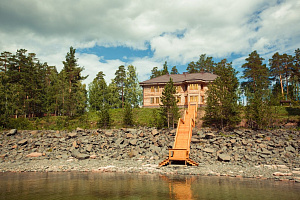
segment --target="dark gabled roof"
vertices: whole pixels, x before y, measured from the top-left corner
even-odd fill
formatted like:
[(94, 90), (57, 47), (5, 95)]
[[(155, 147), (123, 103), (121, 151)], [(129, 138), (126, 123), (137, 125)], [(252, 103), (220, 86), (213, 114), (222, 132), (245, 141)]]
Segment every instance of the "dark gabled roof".
[(217, 75), (210, 73), (185, 73), (181, 74), (168, 74), (164, 75), (148, 80), (141, 82), (140, 83), (141, 86), (147, 85), (166, 84), (172, 77), (174, 84), (179, 84), (187, 82), (194, 82), (198, 81), (209, 82), (214, 81), (217, 77)]

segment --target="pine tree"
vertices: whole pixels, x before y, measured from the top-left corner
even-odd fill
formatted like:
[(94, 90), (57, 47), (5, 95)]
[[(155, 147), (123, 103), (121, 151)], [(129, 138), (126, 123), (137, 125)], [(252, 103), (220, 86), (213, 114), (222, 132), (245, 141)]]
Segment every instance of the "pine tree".
[(238, 96), (239, 83), (237, 77), (236, 78), (237, 73), (232, 66), (232, 63), (227, 63), (226, 58), (216, 65), (215, 72), (218, 76), (214, 82), (209, 85), (206, 93), (207, 97), (207, 105), (205, 109), (205, 115), (204, 119), (206, 124), (214, 126), (221, 129), (231, 129), (241, 121), (239, 108), (238, 101), (239, 97)]
[(169, 128), (171, 125), (174, 128), (176, 121), (179, 117), (179, 110), (177, 105), (178, 101), (176, 97), (175, 98), (176, 91), (176, 87), (174, 87), (173, 81), (171, 77), (169, 81), (167, 84), (166, 84), (162, 93), (161, 100), (162, 104), (160, 106), (160, 111), (161, 117), (164, 123), (164, 126), (166, 126)]
[(296, 102), (297, 100), (299, 104), (300, 98), (300, 50), (299, 48), (295, 50), (295, 56), (293, 58), (292, 74), (292, 78), (294, 91), (293, 90), (294, 95), (293, 95)]
[(246, 81), (242, 82), (242, 86), (243, 86), (246, 92), (247, 102), (246, 111), (246, 115), (249, 126), (255, 129), (260, 129), (264, 128), (267, 124), (268, 120), (268, 105), (269, 89), (268, 91), (269, 83), (269, 71), (265, 64), (261, 64), (264, 59), (259, 56), (259, 54), (255, 51), (253, 51), (246, 60), (248, 62), (242, 65), (244, 69), (242, 78), (246, 79)]
[(164, 63), (162, 71), (161, 70), (161, 75), (164, 75), (169, 74), (168, 70), (167, 61), (164, 62), (166, 63)]
[(97, 112), (98, 114), (99, 119), (98, 124), (97, 122), (99, 128), (109, 128), (111, 123), (111, 120), (109, 112), (109, 106), (106, 104)]
[(125, 107), (123, 113), (123, 124), (126, 126), (133, 126), (134, 122), (133, 121), (133, 109), (130, 104), (126, 102), (125, 105)]
[(203, 55), (200, 55), (199, 59), (196, 63), (196, 68), (198, 72), (206, 72), (213, 73), (214, 71), (214, 67), (215, 63), (213, 62), (212, 57), (206, 57), (206, 54), (201, 54)]
[(82, 108), (86, 107), (86, 94), (87, 94), (86, 90), (80, 82), (87, 78), (88, 77), (85, 77), (81, 76), (81, 72), (85, 69), (82, 67), (78, 67), (77, 60), (75, 57), (75, 51), (77, 50), (72, 47), (70, 47), (70, 51), (67, 53), (65, 62), (63, 60), (64, 67), (61, 73), (62, 73), (63, 82), (64, 88), (64, 94), (63, 99), (64, 109), (67, 115), (69, 116), (73, 116), (75, 115), (83, 112)]
[(108, 90), (104, 77), (105, 75), (101, 70), (96, 76), (92, 83), (89, 84), (89, 101), (90, 109), (96, 111), (103, 109), (103, 108), (107, 103), (108, 105)]
[(122, 105), (122, 102), (119, 97), (120, 97), (119, 94), (119, 90), (115, 82), (114, 81), (113, 79), (110, 84), (108, 86), (108, 90), (107, 97), (108, 103), (110, 108), (120, 108), (120, 105)]
[(171, 74), (179, 74), (178, 70), (177, 70), (176, 66), (173, 66), (171, 70)]
[(127, 68), (125, 85), (124, 92), (126, 103), (130, 104), (132, 107), (136, 108), (141, 104), (142, 98), (142, 92), (141, 88), (139, 84), (138, 78), (136, 73), (136, 69), (134, 66), (130, 65)]
[(201, 54), (199, 57), (198, 61), (196, 63), (193, 61), (189, 63), (187, 69), (188, 73), (193, 73), (206, 72), (213, 73), (214, 71), (215, 64), (212, 57), (206, 57), (206, 54)]
[(161, 76), (161, 71), (158, 70), (158, 67), (153, 67), (152, 71), (151, 69), (151, 74), (150, 79), (155, 78)]
[(197, 67), (195, 62), (193, 61), (189, 63), (187, 69), (186, 69), (188, 73), (198, 73)]
[(119, 105), (119, 107), (124, 108), (124, 104), (125, 100), (124, 96), (124, 92), (126, 77), (126, 73), (125, 68), (123, 65), (119, 66), (118, 70), (117, 71), (116, 69), (114, 81), (118, 89), (119, 97), (120, 95), (121, 105)]

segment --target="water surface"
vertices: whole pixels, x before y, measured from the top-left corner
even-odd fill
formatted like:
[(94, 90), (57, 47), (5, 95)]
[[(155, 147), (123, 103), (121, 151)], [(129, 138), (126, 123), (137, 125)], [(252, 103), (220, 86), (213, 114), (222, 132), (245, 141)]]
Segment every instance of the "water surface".
[(56, 173), (52, 172), (50, 173), (0, 173), (0, 199), (18, 200), (23, 199), (28, 199), (32, 200), (37, 199), (49, 200), (66, 199), (79, 200), (102, 199), (255, 199), (272, 200), (279, 199), (300, 200), (300, 184), (291, 182), (279, 182), (272, 180), (240, 179), (236, 178), (220, 177), (186, 176), (141, 175), (135, 174), (107, 173), (79, 172), (68, 172)]

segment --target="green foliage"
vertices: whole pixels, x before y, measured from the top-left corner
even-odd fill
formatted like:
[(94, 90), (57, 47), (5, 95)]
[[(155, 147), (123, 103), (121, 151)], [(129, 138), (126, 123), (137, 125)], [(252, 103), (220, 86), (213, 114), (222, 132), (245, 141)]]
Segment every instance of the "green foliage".
[(125, 99), (124, 98), (124, 91), (126, 79), (126, 73), (125, 68), (122, 64), (115, 73), (115, 77), (113, 81), (116, 85), (119, 96), (119, 97), (121, 104), (117, 106), (120, 108), (123, 108), (124, 106)]
[(174, 87), (172, 78), (170, 78), (169, 82), (166, 84), (162, 93), (161, 100), (162, 104), (160, 106), (160, 112), (161, 118), (163, 122), (163, 126), (170, 127), (172, 126), (174, 128), (177, 121), (179, 117), (179, 110), (177, 105), (178, 101), (175, 96), (176, 92), (176, 88)]
[(240, 115), (240, 108), (238, 104), (239, 99), (238, 94), (239, 83), (237, 77), (236, 78), (237, 73), (232, 66), (232, 63), (226, 63), (226, 58), (215, 66), (215, 72), (218, 76), (216, 80), (208, 86), (208, 91), (206, 92), (207, 98), (207, 105), (205, 109), (205, 115), (204, 119), (206, 125), (214, 126), (220, 129), (231, 129), (235, 127), (241, 120)]
[(164, 63), (162, 71), (161, 70), (161, 75), (164, 75), (169, 74), (168, 70), (167, 61), (164, 62), (166, 63)]
[(153, 67), (152, 71), (151, 69), (151, 74), (150, 79), (151, 79), (161, 76), (161, 71), (158, 70), (158, 67)]
[(10, 129), (14, 129), (12, 128), (16, 129), (25, 130), (29, 130), (33, 129), (33, 127), (30, 122), (29, 119), (25, 118), (12, 118), (8, 120), (10, 121), (9, 122), (7, 128)]
[(268, 91), (269, 83), (269, 71), (265, 64), (262, 64), (263, 58), (260, 58), (259, 54), (254, 50), (246, 59), (247, 63), (243, 64), (242, 68), (244, 68), (243, 74), (243, 78), (247, 80), (241, 84), (244, 88), (247, 99), (246, 115), (247, 121), (250, 127), (256, 129), (261, 129), (265, 128), (268, 122), (268, 117), (269, 111), (268, 107), (269, 103), (269, 89)]
[(130, 127), (134, 125), (133, 116), (133, 110), (130, 104), (126, 103), (125, 106), (123, 114), (123, 123), (125, 127), (129, 126)]
[(83, 114), (86, 107), (87, 101), (87, 92), (84, 85), (80, 82), (84, 80), (88, 77), (85, 77), (81, 76), (81, 72), (85, 69), (82, 67), (78, 67), (77, 60), (75, 57), (75, 51), (77, 50), (72, 47), (70, 47), (70, 51), (67, 53), (65, 62), (63, 60), (64, 67), (60, 74), (61, 80), (64, 86), (63, 89), (62, 96), (63, 100), (62, 105), (63, 109), (62, 112), (68, 116), (73, 116), (81, 114)]
[[(151, 79), (164, 75), (169, 74), (167, 63), (167, 62), (166, 60), (163, 66), (163, 69), (162, 70), (158, 70), (158, 67), (153, 67), (152, 71), (151, 69), (151, 74), (150, 79)], [(175, 66), (172, 69), (174, 74), (175, 72), (176, 74), (176, 70), (178, 74), (178, 72)]]
[(178, 70), (177, 70), (176, 66), (173, 66), (171, 70), (171, 73), (169, 74), (179, 74)]
[(97, 75), (93, 82), (89, 84), (89, 108), (94, 111), (97, 111), (103, 108), (105, 104), (108, 104), (108, 90), (104, 77), (105, 76), (103, 72), (101, 70)]
[(98, 115), (99, 119), (97, 123), (99, 128), (109, 128), (111, 124), (111, 120), (109, 112), (109, 110), (108, 106), (104, 106), (101, 110), (98, 111)]
[(211, 57), (206, 57), (206, 54), (202, 54), (201, 56), (200, 54), (198, 61), (196, 63), (193, 61), (189, 63), (187, 69), (188, 73), (192, 73), (207, 72), (212, 73), (214, 72), (215, 64)]
[(161, 116), (160, 110), (154, 109), (153, 108), (151, 115), (148, 116), (151, 116), (150, 121), (150, 125), (151, 127), (162, 128), (164, 126), (164, 122), (162, 118), (162, 114)]
[(125, 99), (126, 103), (135, 108), (136, 108), (141, 104), (142, 100), (142, 92), (137, 76), (136, 69), (134, 66), (130, 65), (129, 65), (127, 69), (125, 85), (124, 92)]

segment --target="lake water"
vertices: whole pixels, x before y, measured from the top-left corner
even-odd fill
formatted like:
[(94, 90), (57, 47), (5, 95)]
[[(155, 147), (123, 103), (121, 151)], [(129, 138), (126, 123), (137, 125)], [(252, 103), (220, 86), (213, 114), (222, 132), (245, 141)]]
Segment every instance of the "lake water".
[(134, 174), (106, 173), (80, 172), (71, 172), (53, 173), (0, 173), (0, 199), (18, 200), (25, 199), (32, 200), (36, 199), (41, 200), (78, 199), (82, 200), (99, 199), (211, 199), (258, 199), (269, 200), (300, 199), (300, 183), (286, 182), (282, 182), (271, 180), (243, 179), (224, 177), (183, 176), (142, 175)]

